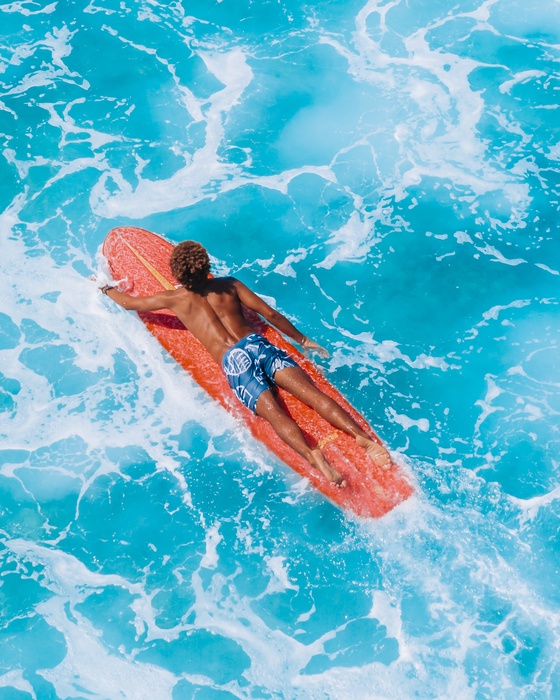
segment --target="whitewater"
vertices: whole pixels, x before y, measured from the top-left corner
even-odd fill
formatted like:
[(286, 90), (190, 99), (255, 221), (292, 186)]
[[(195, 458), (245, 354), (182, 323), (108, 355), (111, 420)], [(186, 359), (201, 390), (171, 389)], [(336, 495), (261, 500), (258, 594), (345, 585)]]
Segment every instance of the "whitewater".
[[(442, 698), (532, 700), (560, 697), (560, 482), (560, 250), (558, 224), (560, 184), (560, 2), (387, 0), (271, 1), (13, 0), (0, 5), (0, 699), (161, 700)], [(111, 227), (137, 225), (176, 241), (194, 238), (209, 248), (215, 273), (235, 275), (287, 315), (305, 334), (331, 350), (330, 359), (315, 358), (328, 380), (344, 393), (384, 440), (416, 488), (414, 496), (380, 520), (362, 521), (337, 508), (253, 439), (243, 425), (209, 398), (145, 330), (140, 321), (98, 293), (109, 274), (100, 246)]]

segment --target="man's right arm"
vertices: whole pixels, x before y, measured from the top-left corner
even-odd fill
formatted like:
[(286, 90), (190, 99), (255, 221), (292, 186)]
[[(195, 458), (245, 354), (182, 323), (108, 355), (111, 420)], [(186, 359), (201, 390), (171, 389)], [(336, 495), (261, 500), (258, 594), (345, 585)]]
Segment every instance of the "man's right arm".
[(305, 349), (319, 352), (321, 355), (328, 356), (328, 351), (320, 346), (316, 343), (308, 338), (302, 333), (282, 314), (270, 306), (260, 297), (249, 289), (248, 287), (238, 280), (234, 279), (234, 285), (240, 300), (244, 305), (262, 316), (271, 324), (281, 332), (289, 337), (299, 344)]

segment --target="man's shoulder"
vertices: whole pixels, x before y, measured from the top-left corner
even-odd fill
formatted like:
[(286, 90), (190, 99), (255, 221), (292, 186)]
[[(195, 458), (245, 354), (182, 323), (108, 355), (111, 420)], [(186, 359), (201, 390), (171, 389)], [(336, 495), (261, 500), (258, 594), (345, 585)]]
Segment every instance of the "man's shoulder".
[(176, 288), (169, 290), (163, 290), (160, 294), (165, 297), (170, 306), (181, 303), (189, 299), (197, 293), (189, 290), (182, 286), (177, 286)]
[(230, 276), (223, 276), (219, 277), (215, 277), (210, 280), (209, 281), (212, 287), (225, 291), (228, 289), (234, 289), (236, 285), (237, 281), (234, 277)]

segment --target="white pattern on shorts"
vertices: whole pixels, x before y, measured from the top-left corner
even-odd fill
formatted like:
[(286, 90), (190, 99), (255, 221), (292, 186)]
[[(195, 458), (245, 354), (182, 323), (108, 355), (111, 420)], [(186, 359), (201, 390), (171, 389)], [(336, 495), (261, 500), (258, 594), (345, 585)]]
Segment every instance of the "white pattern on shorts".
[(238, 348), (233, 348), (228, 355), (224, 367), (228, 375), (239, 376), (247, 371), (251, 367), (252, 363), (250, 356), (244, 349)]

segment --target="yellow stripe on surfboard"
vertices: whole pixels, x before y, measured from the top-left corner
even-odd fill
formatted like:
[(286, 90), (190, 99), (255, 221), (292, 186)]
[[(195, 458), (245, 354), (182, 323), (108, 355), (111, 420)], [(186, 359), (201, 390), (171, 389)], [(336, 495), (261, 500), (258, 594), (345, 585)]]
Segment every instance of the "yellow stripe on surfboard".
[(175, 286), (171, 283), (155, 268), (132, 246), (126, 240), (122, 239), (123, 242), (130, 250), (135, 256), (146, 268), (162, 285), (165, 289), (170, 290), (174, 290)]
[(319, 449), (323, 449), (324, 446), (330, 442), (336, 439), (341, 433), (338, 430), (331, 433), (320, 440), (317, 445)]

